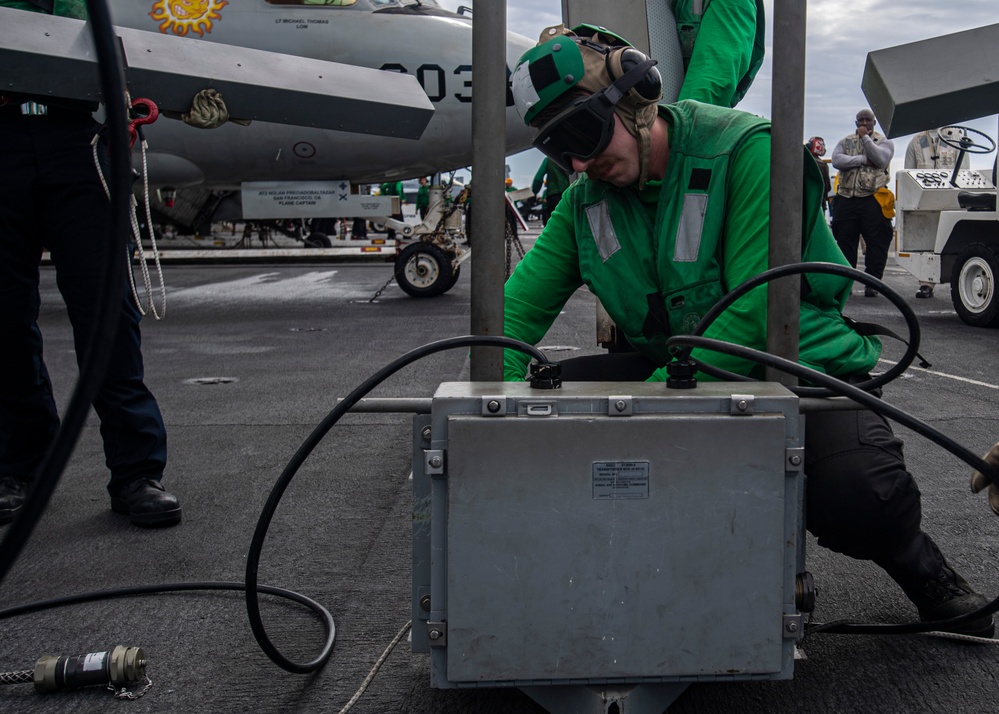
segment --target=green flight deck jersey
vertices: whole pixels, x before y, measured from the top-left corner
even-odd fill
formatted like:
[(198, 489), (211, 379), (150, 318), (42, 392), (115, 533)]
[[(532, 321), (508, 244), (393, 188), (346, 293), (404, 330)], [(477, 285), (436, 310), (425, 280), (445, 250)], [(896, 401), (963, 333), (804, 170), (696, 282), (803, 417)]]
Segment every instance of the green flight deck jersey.
[[(567, 190), (541, 235), (507, 282), (505, 293), (505, 335), (535, 345), (541, 340), (571, 295), (584, 284), (597, 296), (632, 346), (660, 366), (648, 380), (665, 381), (668, 356), (664, 343), (670, 335), (687, 334), (722, 295), (768, 268), (770, 122), (748, 114), (690, 101), (659, 107), (659, 115), (670, 124), (670, 155), (663, 180), (649, 181), (641, 192), (634, 186), (621, 188), (584, 176)], [(810, 274), (801, 301), (799, 362), (833, 376), (864, 374), (874, 367), (882, 349), (877, 337), (859, 335), (841, 315), (854, 281), (837, 275)], [(762, 350), (766, 348), (767, 285), (759, 286), (741, 298), (708, 327), (706, 336)], [(805, 161), (802, 260), (848, 265), (821, 213), (823, 183), (816, 165)], [(742, 358), (694, 349), (692, 357), (741, 375), (760, 376), (764, 368)], [(504, 379), (515, 381), (524, 379), (528, 356), (509, 350), (505, 352)]]

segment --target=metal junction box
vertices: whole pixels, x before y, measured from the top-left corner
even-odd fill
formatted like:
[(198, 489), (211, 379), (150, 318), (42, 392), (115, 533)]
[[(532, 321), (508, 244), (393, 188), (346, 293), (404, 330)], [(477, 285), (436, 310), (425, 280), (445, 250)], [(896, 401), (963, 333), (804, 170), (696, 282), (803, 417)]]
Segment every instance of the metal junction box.
[(639, 685), (700, 682), (791, 678), (795, 641), (804, 630), (796, 604), (796, 576), (804, 571), (803, 476), (803, 429), (796, 397), (777, 383), (708, 383), (683, 392), (647, 383), (574, 383), (549, 392), (518, 383), (445, 383), (434, 396), (431, 415), (415, 417), (414, 444), (413, 650), (431, 654), (431, 684), (436, 688), (518, 686), (545, 703), (536, 693), (547, 687), (563, 700), (573, 690)]

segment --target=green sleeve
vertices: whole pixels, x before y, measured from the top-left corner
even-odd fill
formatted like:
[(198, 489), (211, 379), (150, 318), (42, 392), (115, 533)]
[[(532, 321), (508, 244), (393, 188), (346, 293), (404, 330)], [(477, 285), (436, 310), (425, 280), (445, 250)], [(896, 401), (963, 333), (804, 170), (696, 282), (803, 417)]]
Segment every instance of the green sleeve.
[[(582, 284), (578, 265), (579, 259), (569, 199), (563, 200), (553, 212), (546, 226), (536, 241), (534, 247), (528, 251), (506, 283), (504, 301), (504, 335), (535, 346), (544, 336), (570, 297)], [(504, 350), (504, 381), (523, 381), (530, 358), (525, 354), (511, 350)]]
[(722, 107), (731, 107), (737, 103), (736, 94), (737, 85), (749, 69), (756, 32), (756, 0), (712, 0), (705, 9), (678, 100), (690, 99)]

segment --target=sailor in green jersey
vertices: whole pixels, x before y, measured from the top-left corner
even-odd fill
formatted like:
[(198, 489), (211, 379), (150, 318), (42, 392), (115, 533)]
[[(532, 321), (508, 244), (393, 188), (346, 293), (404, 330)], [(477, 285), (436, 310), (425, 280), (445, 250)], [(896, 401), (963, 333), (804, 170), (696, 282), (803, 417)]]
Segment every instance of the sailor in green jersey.
[[(400, 212), (391, 214), (391, 218), (399, 221), (405, 220), (404, 219), (401, 207), (405, 200), (405, 195), (402, 181), (387, 181), (380, 184), (380, 195), (385, 196), (396, 196), (400, 197)], [(387, 228), (386, 233), (388, 240), (394, 240), (397, 232), (392, 228)]]
[(421, 221), (425, 219), (427, 213), (429, 208), (429, 189), (428, 182), (426, 177), (419, 177), (419, 187), (417, 191), (416, 202), (417, 211)]
[[(563, 362), (563, 380), (664, 380), (666, 337), (687, 333), (724, 293), (768, 267), (770, 123), (745, 113), (689, 101), (658, 107), (658, 75), (651, 61), (620, 38), (588, 25), (557, 35), (524, 54), (513, 75), (514, 102), (525, 122), (540, 128), (534, 146), (565, 168), (585, 175), (569, 187), (537, 241), (505, 285), (505, 335), (536, 345), (570, 296), (585, 284), (600, 300), (637, 352), (579, 358)], [(921, 529), (921, 495), (902, 458), (901, 445), (882, 416), (867, 411), (810, 413), (806, 419), (805, 468), (808, 478), (806, 523), (821, 545), (855, 558), (875, 561), (898, 583), (925, 620), (940, 620), (976, 610), (987, 603), (947, 564), (935, 543)], [(807, 277), (801, 303), (799, 356), (801, 363), (845, 380), (861, 377), (874, 367), (881, 352), (878, 339), (857, 334), (841, 316), (852, 280), (816, 273)], [(815, 162), (805, 161), (802, 247), (804, 260), (847, 264), (822, 215), (823, 184)], [(765, 350), (767, 289), (761, 285), (715, 320), (706, 336)], [(743, 359), (695, 350), (695, 358), (739, 374), (757, 376), (759, 367)], [(960, 632), (990, 637), (995, 630), (991, 614), (953, 628)], [(524, 361), (510, 351), (505, 358), (505, 379), (524, 379)]]
[(532, 192), (537, 196), (541, 196), (543, 201), (542, 224), (546, 224), (550, 215), (561, 199), (562, 195), (569, 185), (571, 181), (568, 173), (557, 164), (546, 157), (542, 161), (532, 183)]
[(734, 107), (744, 97), (763, 61), (765, 46), (765, 18), (762, 0), (670, 0), (676, 23), (684, 64), (685, 74), (678, 100), (690, 99), (724, 107)]

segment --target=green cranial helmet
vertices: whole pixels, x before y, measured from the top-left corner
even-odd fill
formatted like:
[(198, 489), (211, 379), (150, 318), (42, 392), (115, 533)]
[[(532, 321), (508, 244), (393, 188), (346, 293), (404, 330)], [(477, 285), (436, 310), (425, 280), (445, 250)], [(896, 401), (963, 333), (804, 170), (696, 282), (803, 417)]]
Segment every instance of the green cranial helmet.
[[(557, 99), (577, 85), (584, 77), (586, 68), (581, 51), (560, 26), (545, 29), (540, 43), (522, 56), (512, 77), (512, 90), (517, 110), (526, 125), (530, 125), (537, 115)], [(552, 35), (546, 38), (547, 32)]]
[[(539, 126), (539, 117), (551, 107), (556, 107), (573, 90), (596, 94), (621, 81), (630, 70), (649, 60), (646, 56), (634, 48), (626, 40), (602, 27), (581, 25), (568, 30), (562, 24), (544, 29), (537, 45), (522, 56), (511, 78), (512, 92), (516, 108), (526, 125)], [(650, 129), (657, 115), (656, 103), (662, 98), (662, 80), (657, 69), (650, 67), (639, 74), (621, 90), (625, 93), (614, 105), (614, 111), (628, 132), (639, 140), (642, 172), (639, 184), (644, 184), (649, 157)]]
[(516, 107), (525, 124), (530, 125), (539, 114), (565, 93), (576, 87), (594, 93), (611, 84), (618, 77), (610, 75), (607, 59), (610, 49), (632, 47), (628, 41), (605, 28), (583, 23), (570, 30), (561, 25), (546, 28), (541, 34), (537, 46), (526, 52), (520, 59), (511, 81)]

